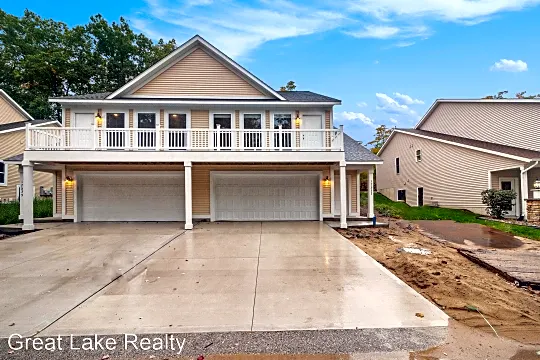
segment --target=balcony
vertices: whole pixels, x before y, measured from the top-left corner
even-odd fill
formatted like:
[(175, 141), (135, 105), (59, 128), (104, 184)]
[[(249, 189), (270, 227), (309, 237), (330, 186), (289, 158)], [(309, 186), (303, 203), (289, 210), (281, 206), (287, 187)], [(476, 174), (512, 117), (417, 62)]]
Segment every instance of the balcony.
[(282, 129), (258, 130), (236, 129), (164, 129), (160, 128), (150, 129), (130, 129), (36, 127), (28, 126), (26, 136), (26, 150), (77, 151), (87, 150), (92, 151), (108, 150), (121, 151), (256, 151), (304, 151), (308, 152), (321, 151), (330, 151), (343, 152), (343, 129)]

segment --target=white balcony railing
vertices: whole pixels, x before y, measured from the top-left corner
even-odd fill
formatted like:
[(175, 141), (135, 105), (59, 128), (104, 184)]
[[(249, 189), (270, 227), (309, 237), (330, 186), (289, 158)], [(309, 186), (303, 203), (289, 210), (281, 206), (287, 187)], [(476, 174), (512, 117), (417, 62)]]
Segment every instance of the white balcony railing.
[(28, 126), (26, 150), (135, 150), (168, 151), (186, 150), (197, 151), (219, 151), (223, 150), (236, 151), (343, 151), (343, 129), (316, 129), (312, 130), (294, 129), (249, 130), (237, 129), (135, 129), (75, 128), (54, 128), (34, 127)]

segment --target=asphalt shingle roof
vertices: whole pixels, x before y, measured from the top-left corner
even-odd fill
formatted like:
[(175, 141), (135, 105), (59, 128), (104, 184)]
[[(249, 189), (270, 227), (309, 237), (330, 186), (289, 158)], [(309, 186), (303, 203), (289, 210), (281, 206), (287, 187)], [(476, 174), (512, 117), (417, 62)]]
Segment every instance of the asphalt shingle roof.
[(418, 129), (395, 129), (401, 132), (421, 135), (465, 145), (506, 154), (531, 159), (540, 159), (540, 152), (532, 150), (483, 141), (450, 135)]
[(0, 132), (3, 131), (16, 129), (21, 128), (21, 129), (25, 127), (27, 125), (25, 124), (37, 125), (52, 121), (54, 120), (38, 119), (36, 120), (32, 120), (17, 122), (9, 123), (0, 125)]
[(24, 158), (24, 154), (17, 154), (19, 155), (12, 156), (6, 159), (4, 159), (4, 161), (13, 162), (22, 162)]
[(348, 162), (370, 162), (381, 161), (383, 160), (363, 146), (357, 141), (348, 135), (344, 133), (344, 142), (345, 160)]

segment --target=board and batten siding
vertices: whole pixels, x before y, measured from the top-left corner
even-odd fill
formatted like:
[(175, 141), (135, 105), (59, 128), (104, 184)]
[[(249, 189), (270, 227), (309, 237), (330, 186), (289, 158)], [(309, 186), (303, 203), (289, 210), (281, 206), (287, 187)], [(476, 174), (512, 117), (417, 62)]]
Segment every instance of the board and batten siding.
[(460, 103), (456, 102), (448, 103), (440, 103), (419, 129), (463, 137), (505, 145), (530, 149), (540, 151), (540, 137), (537, 132), (540, 127), (540, 103), (520, 103), (515, 101), (507, 103), (494, 103), (490, 102), (482, 103)]
[[(23, 153), (25, 149), (25, 129), (21, 130), (0, 134), (0, 159), (4, 159)], [(20, 182), (20, 179), (18, 169), (18, 165), (7, 165), (8, 172), (7, 181), (7, 186), (0, 185), (0, 201), (16, 200), (17, 196), (17, 186)], [(39, 196), (40, 185), (44, 187), (44, 189), (50, 190), (53, 185), (53, 175), (49, 173), (34, 171), (34, 179), (35, 195)]]
[(24, 121), (29, 120), (22, 114), (17, 110), (2, 96), (0, 96), (0, 124), (5, 124)]
[(197, 49), (155, 77), (133, 93), (135, 95), (142, 95), (147, 96), (151, 95), (162, 96), (195, 97), (264, 97), (264, 94), (234, 72), (200, 48)]
[[(488, 188), (488, 171), (522, 166), (522, 162), (502, 157), (401, 133), (396, 133), (393, 137), (391, 142), (387, 144), (381, 157), (384, 161), (384, 165), (377, 165), (377, 187), (381, 193), (393, 200), (397, 200), (397, 190), (402, 189), (406, 190), (407, 203), (412, 206), (417, 206), (417, 187), (424, 187), (424, 205), (430, 205), (436, 203), (442, 207), (465, 209), (481, 213), (486, 209), (481, 200), (481, 192)], [(400, 174), (395, 173), (395, 157), (400, 158)], [(423, 154), (421, 162), (416, 162), (416, 152), (419, 148)]]

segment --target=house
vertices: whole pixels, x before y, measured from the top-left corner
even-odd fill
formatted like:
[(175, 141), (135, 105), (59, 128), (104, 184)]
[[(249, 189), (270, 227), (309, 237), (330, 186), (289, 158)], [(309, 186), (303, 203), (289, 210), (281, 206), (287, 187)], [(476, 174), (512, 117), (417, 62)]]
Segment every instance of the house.
[(481, 192), (489, 188), (511, 190), (517, 192), (517, 198), (507, 216), (527, 218), (527, 199), (532, 198), (532, 190), (534, 183), (540, 176), (539, 162), (540, 158), (540, 138), (537, 131), (540, 126), (540, 100), (528, 99), (437, 100), (413, 129), (395, 129), (378, 154), (385, 162), (377, 167), (377, 185), (379, 192), (394, 200), (404, 201), (413, 206), (432, 205), (451, 208), (466, 209), (484, 215), (486, 206), (481, 202)]
[[(340, 100), (308, 91), (280, 92), (273, 89), (199, 36), (195, 36), (157, 63), (114, 92), (55, 98), (49, 100), (62, 106), (63, 127), (59, 129), (29, 127), (27, 131), (27, 146), (20, 164), (23, 169), (23, 186), (30, 188), (32, 170), (45, 168), (55, 172), (56, 181), (63, 188), (54, 199), (63, 218), (76, 221), (183, 221), (186, 229), (192, 229), (194, 220), (225, 221), (319, 220), (338, 217), (342, 227), (347, 227), (347, 217), (373, 217), (373, 191), (369, 192), (367, 206), (360, 201), (360, 172), (366, 172), (373, 189), (373, 165), (382, 161), (333, 125), (333, 106), (341, 104)], [(23, 196), (24, 228), (33, 228), (32, 203)]]
[[(56, 126), (60, 125), (56, 121), (46, 120), (36, 120), (29, 114), (6, 93), (0, 89), (0, 202), (6, 202), (15, 201), (19, 199), (20, 178), (18, 169), (16, 165), (11, 165), (2, 160), (22, 153), (25, 148), (25, 136), (26, 124), (31, 125), (37, 128), (45, 126)], [(33, 187), (31, 191), (37, 196), (50, 192), (53, 187), (53, 177), (50, 173), (40, 172), (35, 172), (33, 180)]]

